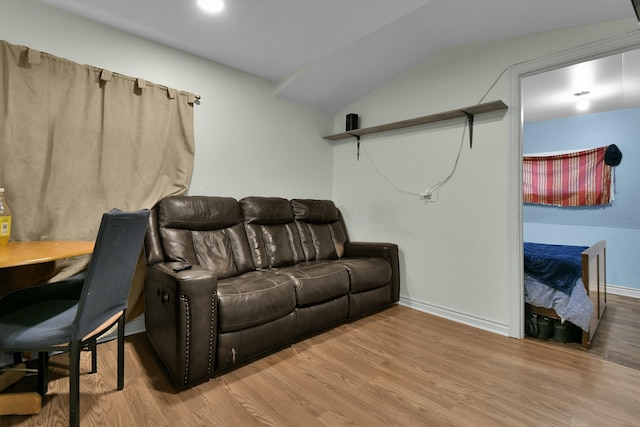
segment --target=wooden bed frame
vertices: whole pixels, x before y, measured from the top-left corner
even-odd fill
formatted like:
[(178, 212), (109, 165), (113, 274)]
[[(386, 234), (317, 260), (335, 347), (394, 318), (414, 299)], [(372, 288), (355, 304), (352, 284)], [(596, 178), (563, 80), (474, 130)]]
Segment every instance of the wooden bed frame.
[[(590, 324), (589, 331), (582, 331), (581, 345), (586, 349), (590, 348), (593, 337), (604, 314), (606, 307), (606, 241), (602, 240), (596, 243), (582, 252), (582, 280), (593, 305), (594, 311)], [(556, 310), (535, 306), (525, 303), (525, 312), (531, 313), (556, 319), (561, 319), (555, 311)]]

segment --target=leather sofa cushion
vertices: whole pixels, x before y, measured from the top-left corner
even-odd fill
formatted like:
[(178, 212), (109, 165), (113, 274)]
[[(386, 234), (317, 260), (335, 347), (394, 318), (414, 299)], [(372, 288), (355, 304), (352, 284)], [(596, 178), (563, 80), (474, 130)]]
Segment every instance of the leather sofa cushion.
[(185, 261), (195, 265), (199, 265), (215, 273), (219, 279), (238, 275), (255, 269), (247, 241), (242, 214), (239, 204), (235, 199), (227, 197), (175, 196), (161, 200), (157, 205), (158, 224), (165, 253), (169, 261)]
[(240, 200), (240, 204), (244, 221), (249, 224), (274, 225), (293, 223), (294, 219), (291, 203), (286, 199), (274, 197), (257, 197), (247, 197)]
[(344, 255), (344, 245), (347, 240), (347, 236), (342, 224), (339, 212), (334, 203), (329, 200), (299, 199), (293, 199), (291, 203), (298, 228), (306, 261), (329, 260), (340, 258)]
[(271, 268), (292, 265), (305, 260), (304, 253), (300, 241), (298, 230), (295, 224), (272, 225), (262, 225), (250, 224), (246, 226), (246, 231), (254, 263), (257, 268)]
[(313, 305), (338, 298), (348, 294), (349, 290), (349, 276), (345, 266), (339, 263), (325, 262), (303, 262), (291, 267), (282, 268), (275, 270), (280, 274), (284, 275), (292, 279), (295, 285), (296, 304), (298, 308)]
[(299, 221), (298, 226), (299, 232), (302, 240), (302, 244), (306, 259), (309, 261), (320, 260), (333, 260), (338, 258), (343, 255), (344, 251), (343, 246), (338, 243), (334, 238), (335, 232), (330, 224), (310, 224)]
[(251, 271), (255, 269), (247, 241), (245, 230), (241, 223), (225, 229), (206, 231), (193, 231), (192, 236), (193, 244), (199, 265), (215, 273), (217, 278), (220, 279), (239, 275)]
[(295, 298), (294, 281), (289, 277), (264, 270), (262, 271), (253, 271), (242, 275), (221, 280), (218, 283), (218, 325), (220, 332), (225, 333), (261, 325), (280, 318), (292, 312), (295, 308)]
[(329, 200), (301, 199), (294, 199), (290, 201), (296, 220), (312, 223), (331, 223), (339, 220), (339, 216), (338, 211), (333, 201)]
[(240, 201), (250, 248), (256, 268), (271, 268), (292, 265), (305, 260), (297, 227), (294, 221), (293, 213), (290, 202), (286, 199), (261, 197), (247, 197)]
[(185, 196), (175, 196), (161, 200), (157, 205), (158, 217), (158, 224), (160, 228), (170, 228), (190, 230), (213, 230), (226, 228), (242, 222), (242, 215), (238, 203), (235, 199), (227, 197)]
[(374, 257), (372, 258), (344, 258), (340, 261), (346, 268), (349, 274), (351, 285), (350, 293), (356, 293), (375, 289), (386, 285), (390, 283), (392, 275), (392, 271), (388, 261), (383, 258)]

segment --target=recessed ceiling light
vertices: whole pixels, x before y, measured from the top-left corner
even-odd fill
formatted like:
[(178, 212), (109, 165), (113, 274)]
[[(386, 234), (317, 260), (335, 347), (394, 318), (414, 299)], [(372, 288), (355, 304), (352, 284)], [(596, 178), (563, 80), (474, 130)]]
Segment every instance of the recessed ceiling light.
[(222, 11), (224, 9), (225, 5), (223, 1), (221, 0), (198, 0), (198, 5), (205, 11), (211, 13), (218, 13)]

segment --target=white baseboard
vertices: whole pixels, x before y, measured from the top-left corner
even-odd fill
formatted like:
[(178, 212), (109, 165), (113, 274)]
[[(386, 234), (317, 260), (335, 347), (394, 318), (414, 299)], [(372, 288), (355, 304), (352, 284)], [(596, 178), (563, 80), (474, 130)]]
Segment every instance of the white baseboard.
[(607, 293), (610, 294), (640, 299), (640, 289), (623, 287), (607, 284), (606, 287)]
[(453, 321), (501, 335), (505, 336), (509, 336), (509, 326), (504, 324), (497, 323), (444, 308), (423, 302), (401, 297), (398, 304)]
[[(401, 297), (399, 304), (410, 308), (460, 323), (498, 334), (505, 336), (509, 336), (509, 326), (461, 313), (423, 302)], [(640, 299), (640, 289), (623, 287), (607, 284), (607, 293), (610, 294)]]

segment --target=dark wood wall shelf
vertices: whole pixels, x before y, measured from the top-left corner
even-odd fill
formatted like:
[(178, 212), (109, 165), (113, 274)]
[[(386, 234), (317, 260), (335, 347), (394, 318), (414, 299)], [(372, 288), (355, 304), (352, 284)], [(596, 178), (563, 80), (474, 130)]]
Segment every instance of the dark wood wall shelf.
[(457, 118), (472, 117), (478, 114), (507, 109), (507, 105), (499, 100), (440, 113), (385, 124), (326, 136), (322, 137), (327, 140), (334, 141), (352, 137), (357, 137), (365, 135), (409, 127)]

